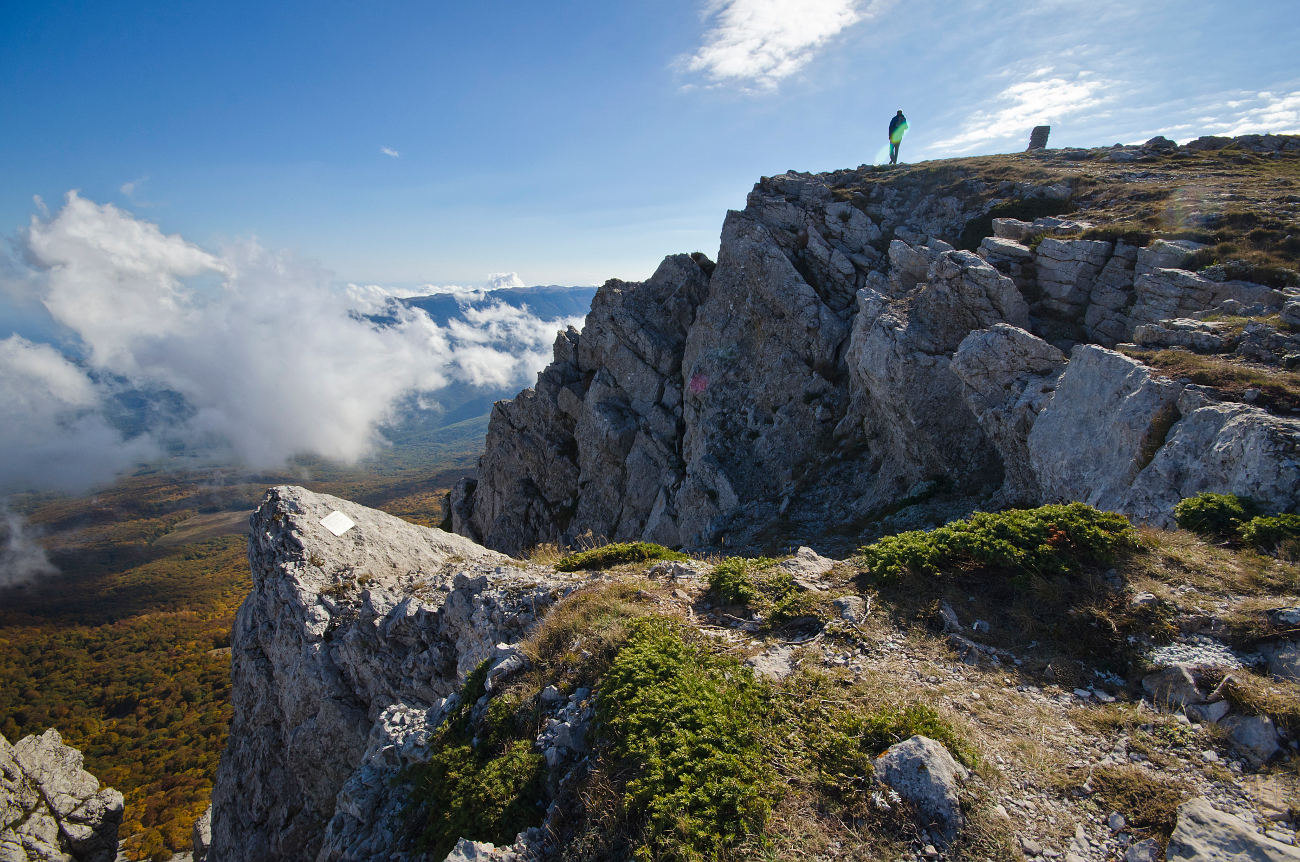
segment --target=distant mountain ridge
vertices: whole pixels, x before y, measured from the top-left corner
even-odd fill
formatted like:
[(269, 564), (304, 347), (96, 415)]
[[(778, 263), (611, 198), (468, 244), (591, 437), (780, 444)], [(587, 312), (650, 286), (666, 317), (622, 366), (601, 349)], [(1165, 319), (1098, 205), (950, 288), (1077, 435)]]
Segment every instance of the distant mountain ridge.
[(447, 326), (453, 318), (462, 318), (466, 309), (484, 309), (499, 302), (515, 308), (526, 309), (543, 321), (585, 316), (590, 309), (591, 301), (598, 289), (594, 286), (577, 286), (541, 285), (459, 293), (440, 293), (402, 299), (403, 304), (409, 307), (422, 309), (440, 326)]

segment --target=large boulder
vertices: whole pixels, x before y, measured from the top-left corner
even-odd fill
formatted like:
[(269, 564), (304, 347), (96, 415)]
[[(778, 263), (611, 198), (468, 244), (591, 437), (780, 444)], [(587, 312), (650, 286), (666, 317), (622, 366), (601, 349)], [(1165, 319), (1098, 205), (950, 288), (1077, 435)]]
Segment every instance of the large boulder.
[[(518, 643), (528, 626), (570, 582), (544, 570), (524, 567), (463, 537), (416, 525), (347, 501), (291, 486), (272, 487), (251, 519), (249, 544), (252, 590), (238, 612), (232, 632), (232, 725), (214, 784), (209, 858), (230, 862), (391, 858), (405, 797), (390, 786), (400, 767), (425, 757), (421, 747), (468, 673), (484, 660), (506, 660), (498, 645)], [(337, 537), (320, 522), (336, 510), (355, 524)]]
[(1254, 766), (1261, 766), (1280, 750), (1276, 728), (1271, 719), (1266, 716), (1231, 715), (1222, 720), (1221, 724), (1228, 732), (1235, 748)]
[(914, 806), (921, 819), (921, 826), (935, 832), (942, 841), (951, 842), (964, 824), (959, 797), (960, 784), (968, 778), (967, 769), (957, 762), (942, 744), (932, 739), (918, 735), (892, 746), (874, 762), (875, 776)]
[(1143, 688), (1158, 706), (1168, 709), (1181, 708), (1206, 702), (1205, 696), (1199, 689), (1187, 668), (1180, 666), (1173, 666), (1148, 675), (1142, 681)]
[(27, 736), (12, 746), (0, 735), (0, 860), (40, 860), (44, 862), (112, 862), (117, 856), (119, 827), (125, 807), (122, 794), (111, 788), (101, 788), (97, 779), (83, 768), (83, 753), (64, 744), (58, 731), (52, 728), (39, 735)]
[(1092, 345), (1079, 345), (1074, 350), (1050, 403), (1039, 413), (1027, 440), (1030, 462), (1042, 488), (1044, 502), (1081, 501), (1102, 509), (1117, 510), (1136, 477), (1151, 460), (1176, 417), (1176, 402), (1183, 387), (1122, 354)]
[(1178, 808), (1176, 826), (1170, 838), (1166, 854), (1167, 862), (1300, 862), (1300, 849), (1271, 839), (1255, 831), (1252, 825), (1235, 816), (1215, 810), (1207, 798), (1199, 797), (1182, 804)]

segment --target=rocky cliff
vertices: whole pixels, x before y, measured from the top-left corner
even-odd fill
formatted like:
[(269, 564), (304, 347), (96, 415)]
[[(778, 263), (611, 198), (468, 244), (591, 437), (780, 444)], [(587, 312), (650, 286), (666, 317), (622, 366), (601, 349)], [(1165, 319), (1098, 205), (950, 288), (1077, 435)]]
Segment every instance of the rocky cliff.
[(123, 794), (111, 788), (101, 788), (97, 779), (82, 768), (82, 752), (63, 744), (60, 734), (52, 728), (39, 736), (29, 736), (12, 745), (0, 735), (0, 860), (7, 862), (73, 862), (111, 862), (117, 857), (118, 829), (124, 810)]
[[(477, 479), (461, 483), (451, 499), (454, 531), (508, 553), (586, 535), (683, 547), (717, 546), (770, 548), (795, 538), (836, 546), (836, 539), (941, 521), (974, 508), (1079, 499), (1165, 525), (1178, 498), (1206, 490), (1239, 493), (1286, 512), (1300, 499), (1300, 424), (1288, 410), (1237, 402), (1227, 394), (1166, 376), (1110, 349), (1136, 340), (1154, 348), (1220, 338), (1191, 315), (1256, 315), (1253, 361), (1278, 362), (1300, 352), (1300, 341), (1278, 317), (1300, 297), (1300, 288), (1231, 278), (1225, 267), (1186, 270), (1202, 244), (1105, 229), (1111, 190), (1077, 168), (1084, 161), (1118, 187), (1158, 184), (1159, 174), (1133, 175), (1129, 161), (1180, 163), (1229, 147), (1289, 163), (1300, 160), (1300, 138), (1205, 139), (1181, 149), (1160, 138), (1143, 148), (1043, 152), (1022, 180), (996, 179), (1010, 169), (952, 161), (897, 174), (868, 168), (817, 175), (793, 173), (761, 179), (742, 210), (726, 215), (717, 265), (700, 255), (671, 255), (645, 283), (609, 282), (598, 291), (583, 330), (562, 332), (536, 386), (495, 407)], [(997, 212), (1083, 211), (1093, 218), (991, 219)], [(1208, 206), (1194, 217), (1207, 225), (1225, 217)]]
[[(387, 786), (400, 767), (428, 755), (422, 748), (469, 672), (485, 659), (506, 661), (522, 632), (569, 583), (553, 572), (524, 566), (452, 534), (418, 526), (344, 500), (289, 487), (273, 488), (251, 519), (249, 552), (253, 589), (237, 615), (232, 635), (233, 722), (214, 786), (209, 860), (371, 860), (398, 845), (396, 818), (406, 800)], [(319, 522), (337, 510), (355, 523), (338, 537)]]

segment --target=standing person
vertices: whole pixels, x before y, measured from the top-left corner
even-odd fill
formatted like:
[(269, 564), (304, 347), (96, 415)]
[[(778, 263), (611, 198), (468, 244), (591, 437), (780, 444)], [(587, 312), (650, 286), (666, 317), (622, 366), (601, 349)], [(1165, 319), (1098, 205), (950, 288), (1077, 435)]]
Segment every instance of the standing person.
[(900, 108), (892, 119), (889, 125), (890, 157), (890, 164), (893, 165), (897, 163), (899, 148), (904, 135), (908, 128), (908, 124), (906, 118)]

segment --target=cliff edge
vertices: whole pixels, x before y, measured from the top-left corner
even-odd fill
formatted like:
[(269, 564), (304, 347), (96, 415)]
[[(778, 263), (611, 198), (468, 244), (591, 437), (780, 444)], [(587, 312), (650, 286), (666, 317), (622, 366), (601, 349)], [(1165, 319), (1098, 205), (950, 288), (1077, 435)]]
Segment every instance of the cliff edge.
[[(456, 535), (415, 525), (354, 503), (294, 487), (273, 487), (251, 518), (249, 557), (254, 583), (232, 630), (232, 683), (234, 718), (214, 786), (209, 859), (235, 862), (239, 860), (370, 859), (376, 847), (394, 844), (388, 819), (404, 804), (401, 796), (386, 793), (386, 779), (415, 758), (467, 674), (485, 659), (504, 657), (529, 623), (556, 598), (566, 581), (550, 572), (520, 564)], [(319, 522), (337, 510), (355, 523), (338, 537)]]

